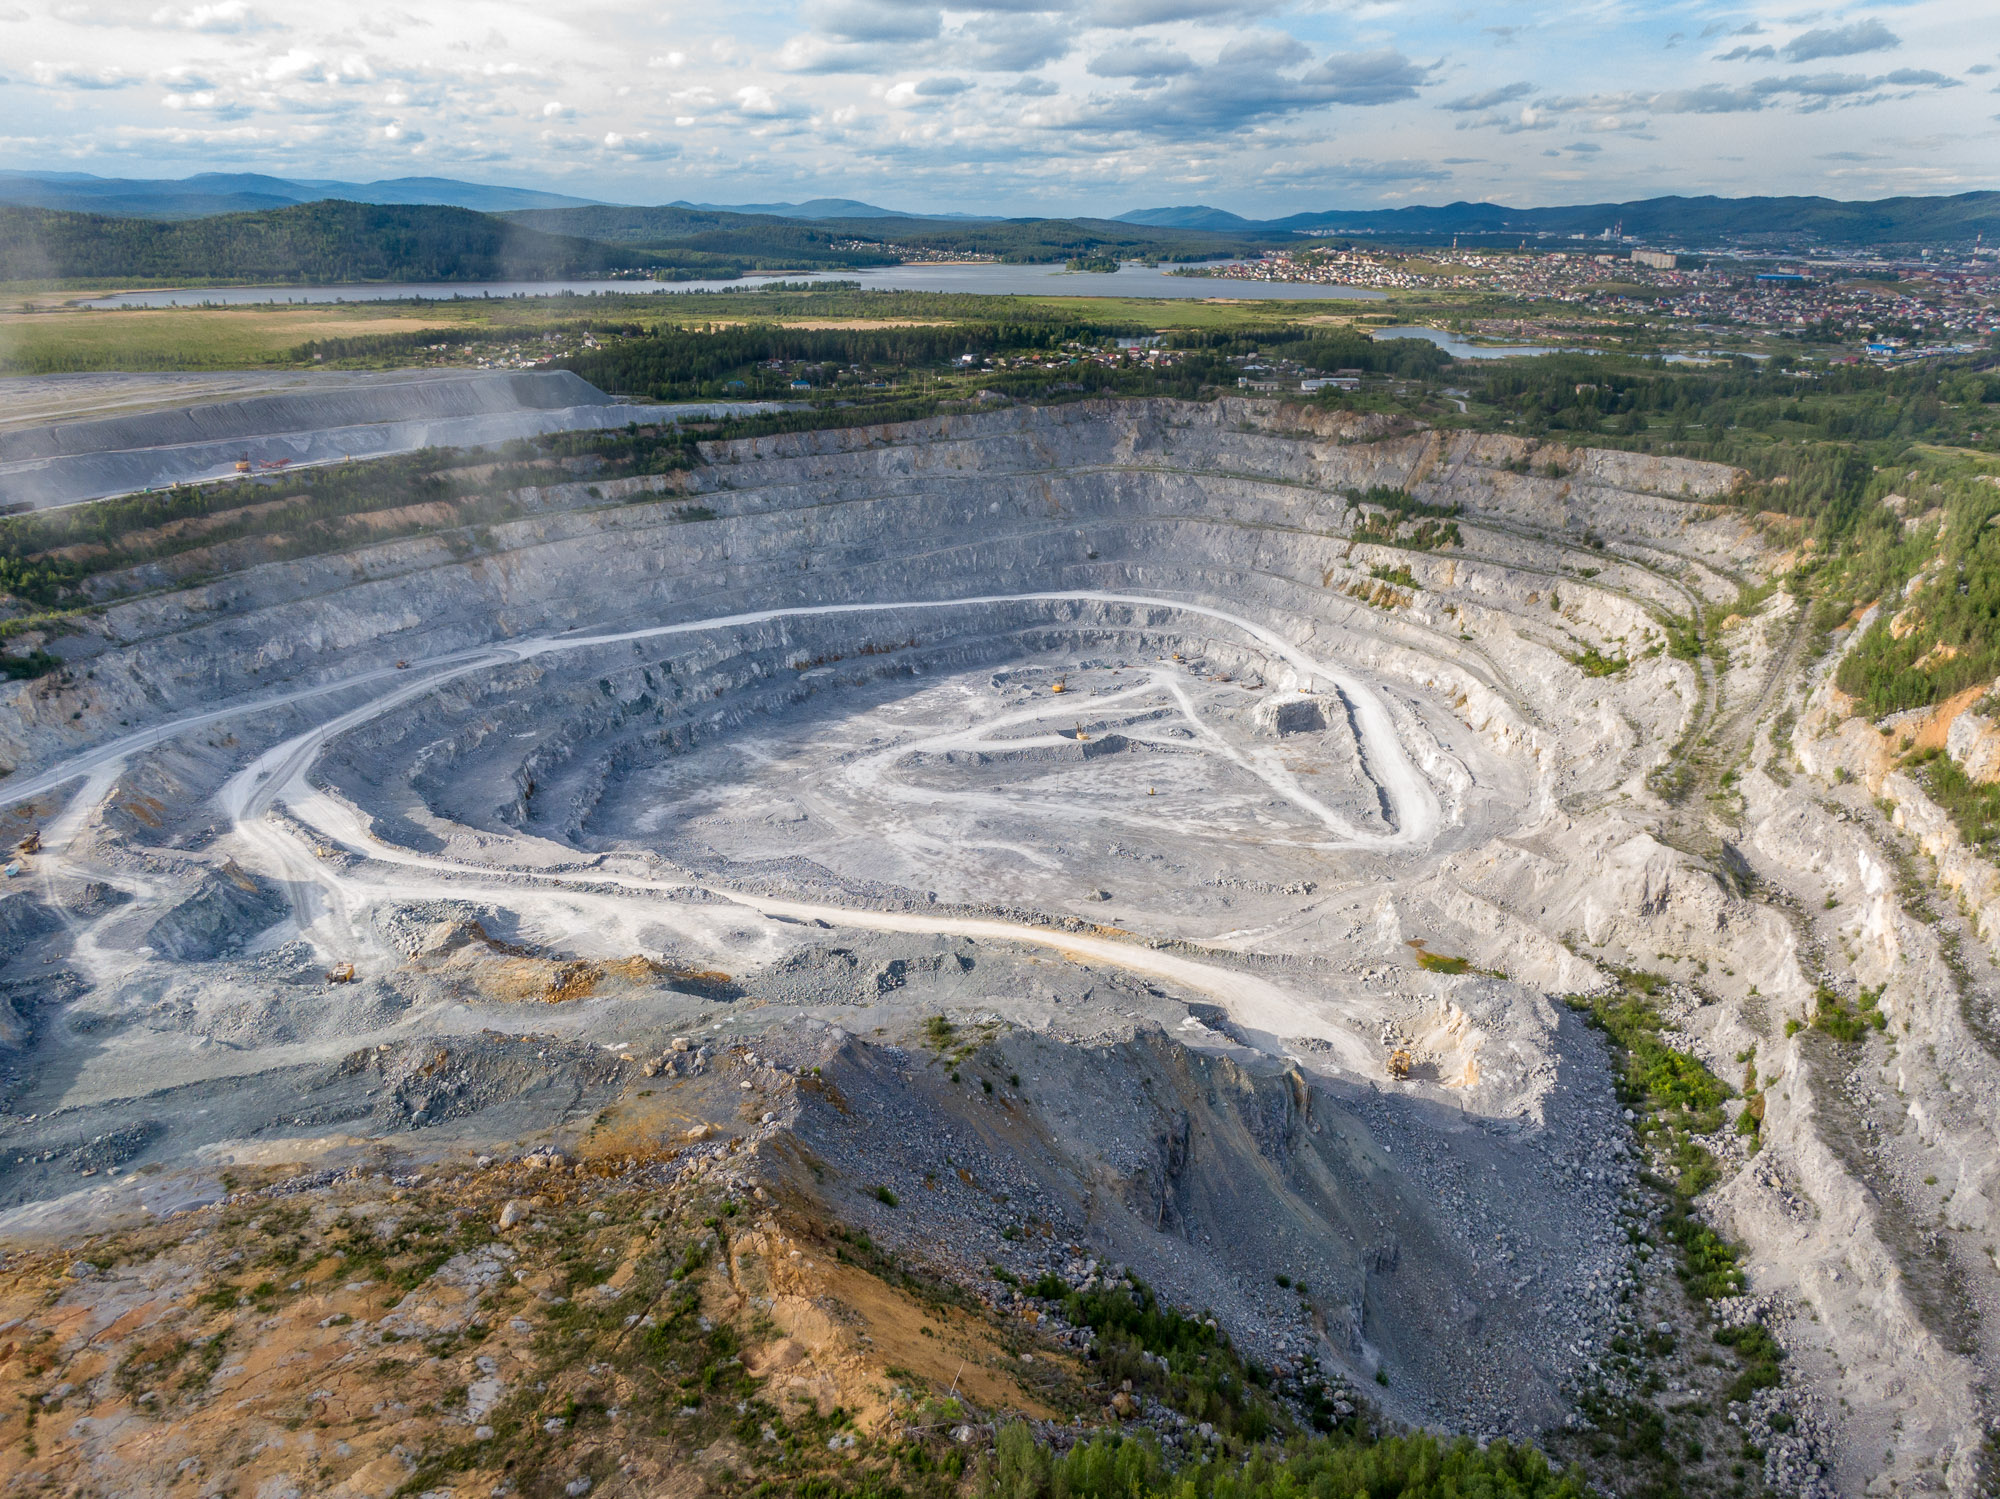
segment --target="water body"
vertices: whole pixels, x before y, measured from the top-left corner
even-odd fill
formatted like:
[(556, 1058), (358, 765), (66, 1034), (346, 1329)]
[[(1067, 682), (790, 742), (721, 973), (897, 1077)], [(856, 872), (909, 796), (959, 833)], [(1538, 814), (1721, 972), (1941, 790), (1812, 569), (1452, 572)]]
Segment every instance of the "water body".
[(1560, 351), (1550, 346), (1516, 345), (1509, 346), (1472, 344), (1447, 331), (1419, 325), (1399, 325), (1374, 330), (1372, 336), (1377, 339), (1422, 339), (1430, 342), (1457, 358), (1488, 359), (1541, 355)]
[(661, 283), (635, 280), (566, 280), (506, 282), (234, 287), (133, 291), (87, 300), (81, 305), (98, 308), (438, 300), (565, 295), (656, 296), (690, 292), (752, 291), (774, 279), (794, 284), (853, 280), (870, 289), (1009, 295), (1265, 300), (1382, 300), (1384, 292), (1347, 286), (1242, 281), (1171, 275), (1166, 269), (1126, 263), (1115, 273), (1070, 272), (1061, 264), (924, 264), (818, 273), (789, 273), (779, 277)]
[[(1553, 353), (1604, 354), (1610, 351), (1585, 347), (1565, 349), (1534, 345), (1491, 345), (1470, 343), (1447, 331), (1420, 325), (1398, 325), (1374, 330), (1371, 336), (1377, 339), (1416, 338), (1429, 341), (1457, 358), (1488, 359), (1544, 355)], [(1732, 356), (1727, 353), (1702, 351), (1695, 353), (1664, 353), (1657, 356), (1666, 364), (1707, 364), (1725, 360)], [(1757, 360), (1767, 359), (1769, 355), (1752, 353), (1748, 357)]]

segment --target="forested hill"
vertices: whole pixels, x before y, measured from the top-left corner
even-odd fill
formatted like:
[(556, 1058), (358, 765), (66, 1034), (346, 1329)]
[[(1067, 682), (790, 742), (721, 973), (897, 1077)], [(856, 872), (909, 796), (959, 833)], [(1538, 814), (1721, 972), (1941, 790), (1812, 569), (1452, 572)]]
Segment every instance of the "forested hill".
[[(772, 269), (810, 262), (858, 266), (893, 262), (897, 256), (880, 248), (886, 244), (941, 253), (990, 255), (1009, 262), (1055, 263), (1083, 255), (1186, 261), (1243, 253), (1245, 237), (1090, 219), (952, 220), (920, 217), (800, 220), (708, 209), (595, 205), (577, 208), (517, 211), (506, 215), (510, 221), (550, 232), (580, 234), (609, 242), (651, 245), (670, 252), (677, 262), (698, 263), (692, 256), (723, 257)], [(1264, 240), (1293, 243), (1288, 232), (1263, 235)]]
[(671, 265), (673, 257), (657, 251), (544, 232), (483, 213), (450, 207), (324, 201), (265, 211), (169, 222), (0, 206), (0, 280), (112, 279), (271, 283), (398, 282), (534, 279)]
[(592, 205), (572, 208), (519, 210), (505, 215), (508, 222), (546, 233), (578, 235), (609, 244), (650, 246), (678, 265), (697, 267), (722, 264), (751, 269), (794, 269), (898, 264), (898, 257), (877, 247), (856, 247), (857, 238), (873, 242), (885, 237), (880, 221), (870, 221), (866, 234), (857, 236), (845, 228), (776, 217), (674, 207), (630, 207)]
[(1455, 234), (1595, 234), (1619, 224), (1627, 233), (1664, 243), (1758, 242), (1779, 239), (1839, 245), (1960, 244), (2000, 236), (2000, 192), (1978, 191), (1949, 196), (1925, 196), (1849, 202), (1817, 197), (1673, 197), (1552, 207), (1513, 207), (1483, 202), (1387, 209), (1308, 212), (1270, 221), (1252, 221), (1203, 205), (1138, 210), (1121, 216), (1121, 223), (1245, 234), (1272, 234), (1314, 230), (1416, 237)]

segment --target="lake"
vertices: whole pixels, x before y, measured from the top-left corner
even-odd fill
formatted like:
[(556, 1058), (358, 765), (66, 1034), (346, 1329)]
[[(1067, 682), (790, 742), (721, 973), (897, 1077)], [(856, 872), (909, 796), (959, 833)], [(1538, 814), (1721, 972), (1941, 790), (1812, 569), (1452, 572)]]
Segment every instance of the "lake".
[(1163, 269), (1128, 263), (1113, 273), (1070, 272), (1061, 264), (921, 264), (819, 273), (789, 273), (781, 276), (665, 283), (633, 280), (563, 280), (477, 283), (367, 284), (336, 286), (265, 286), (133, 291), (86, 300), (82, 305), (97, 308), (352, 302), (564, 295), (653, 296), (691, 292), (748, 291), (775, 280), (796, 284), (854, 280), (869, 289), (1011, 295), (1262, 300), (1382, 300), (1385, 294), (1371, 289), (1315, 284), (1293, 284), (1170, 275)]
[(1376, 329), (1371, 335), (1376, 339), (1414, 338), (1429, 341), (1457, 358), (1489, 359), (1550, 354), (1559, 350), (1548, 346), (1515, 345), (1511, 346), (1474, 344), (1446, 331), (1425, 326), (1401, 325)]
[[(1469, 343), (1456, 335), (1439, 329), (1416, 325), (1399, 325), (1372, 330), (1375, 339), (1417, 338), (1429, 341), (1457, 358), (1486, 359), (1544, 355), (1558, 352), (1609, 355), (1618, 351), (1584, 348), (1560, 349), (1549, 346), (1523, 345), (1486, 345)], [(1694, 353), (1667, 352), (1657, 355), (1664, 363), (1705, 365), (1727, 359), (1731, 355), (1712, 351), (1702, 351)], [(1769, 355), (1753, 353), (1747, 356), (1754, 360), (1767, 360)]]

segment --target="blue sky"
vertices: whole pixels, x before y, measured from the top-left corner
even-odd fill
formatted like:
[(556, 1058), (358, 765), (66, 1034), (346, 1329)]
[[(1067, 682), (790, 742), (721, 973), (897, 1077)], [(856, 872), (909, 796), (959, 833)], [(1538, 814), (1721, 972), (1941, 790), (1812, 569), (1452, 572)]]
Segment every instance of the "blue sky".
[(0, 0), (0, 166), (148, 177), (228, 169), (356, 179), (427, 174), (539, 186), (621, 201), (766, 201), (840, 195), (911, 209), (1097, 214), (1198, 201), (1250, 214), (1475, 198), (1535, 205), (1687, 193), (1809, 192), (1848, 198), (2000, 187), (2000, 14), (1991, 0), (1935, 0), (1840, 9), (1596, 0), (1570, 5), (1400, 3), (1396, 0), (988, 0), (963, 8), (930, 0), (747, 0), (738, 4), (469, 0), (421, 6), (358, 0)]

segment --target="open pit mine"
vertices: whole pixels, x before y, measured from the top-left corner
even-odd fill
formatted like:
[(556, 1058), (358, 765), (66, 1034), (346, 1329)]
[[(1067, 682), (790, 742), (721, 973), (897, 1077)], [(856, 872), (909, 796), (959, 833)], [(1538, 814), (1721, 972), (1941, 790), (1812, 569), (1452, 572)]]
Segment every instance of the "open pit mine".
[[(4, 687), (5, 842), (23, 848), (1, 894), (0, 1471), (25, 1492), (200, 1496), (783, 1493), (831, 1454), (893, 1450), (898, 1473), (970, 1474), (1011, 1419), (1056, 1448), (1113, 1427), (1200, 1464), (1260, 1435), (1224, 1358), (1302, 1430), (1357, 1423), (1534, 1443), (1616, 1492), (1650, 1451), (1689, 1494), (1981, 1493), (1996, 1348), (1993, 882), (1827, 683), (1847, 631), (1816, 639), (1783, 584), (1797, 538), (1733, 505), (1730, 468), (1238, 401), (1014, 407), (893, 426), (705, 443), (691, 470), (626, 480), (557, 475), (521, 517), (288, 559), (215, 548), (92, 582), (101, 603), (57, 641), (62, 670)], [(1107, 1298), (1176, 1314), (1181, 1346), (1108, 1362)], [(1858, 1043), (1810, 1022), (1831, 1002), (1857, 1018)]]

